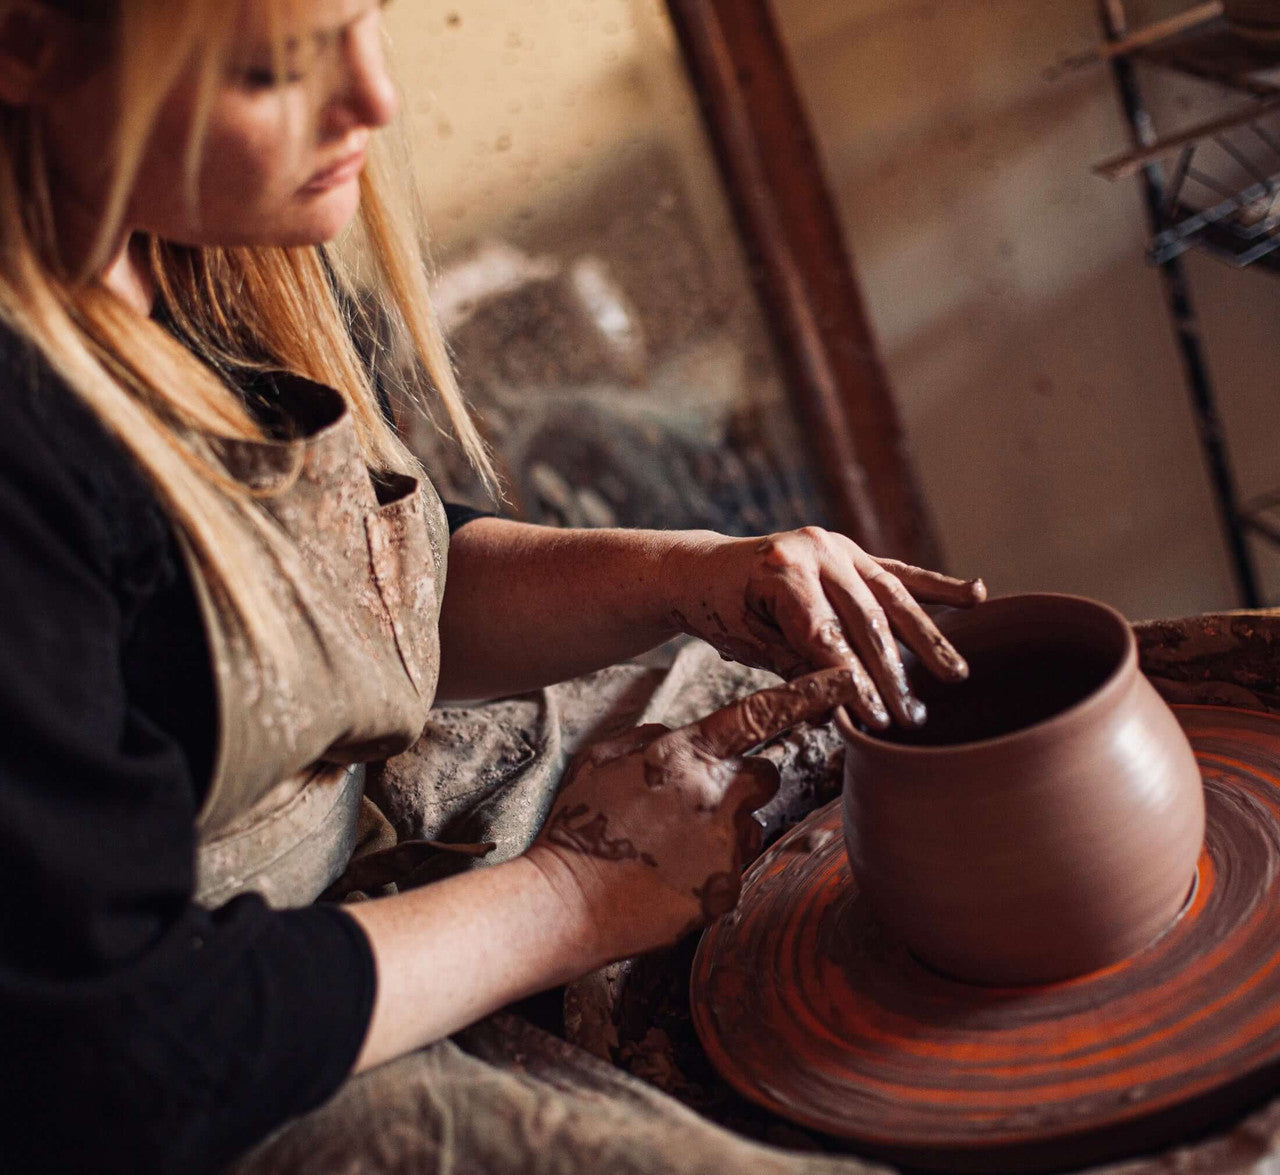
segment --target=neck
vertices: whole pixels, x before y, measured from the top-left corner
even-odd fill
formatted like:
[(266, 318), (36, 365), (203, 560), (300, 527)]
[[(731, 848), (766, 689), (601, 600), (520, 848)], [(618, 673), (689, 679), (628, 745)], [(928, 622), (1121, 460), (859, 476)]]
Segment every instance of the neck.
[[(121, 229), (115, 239), (108, 263), (96, 272), (98, 282), (128, 306), (144, 316), (151, 316), (156, 295), (146, 254), (145, 238), (127, 229)], [(97, 246), (101, 212), (100, 204), (79, 198), (72, 183), (59, 185), (56, 198), (56, 220), (60, 238), (65, 242), (64, 253), (74, 271), (78, 265)]]
[(113, 293), (126, 304), (145, 317), (152, 313), (155, 299), (155, 290), (145, 256), (145, 242), (135, 235), (131, 234), (123, 239), (112, 260), (103, 271), (101, 277), (102, 285)]

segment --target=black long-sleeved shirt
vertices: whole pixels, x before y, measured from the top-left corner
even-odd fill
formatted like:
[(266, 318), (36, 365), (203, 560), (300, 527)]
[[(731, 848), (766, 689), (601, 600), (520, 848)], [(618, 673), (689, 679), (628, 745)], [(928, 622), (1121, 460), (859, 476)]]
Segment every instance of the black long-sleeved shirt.
[[(246, 895), (213, 912), (193, 904), (194, 821), (210, 779), (215, 722), (214, 684), (196, 600), (168, 522), (126, 453), (59, 379), (12, 333), (0, 324), (0, 1108), (0, 1169), (27, 1172), (202, 1172), (215, 1170), (285, 1120), (324, 1101), (348, 1074), (365, 1034), (376, 987), (372, 954), (360, 927), (339, 908), (320, 906), (281, 913)], [(451, 525), (468, 521), (475, 512), (451, 509)]]

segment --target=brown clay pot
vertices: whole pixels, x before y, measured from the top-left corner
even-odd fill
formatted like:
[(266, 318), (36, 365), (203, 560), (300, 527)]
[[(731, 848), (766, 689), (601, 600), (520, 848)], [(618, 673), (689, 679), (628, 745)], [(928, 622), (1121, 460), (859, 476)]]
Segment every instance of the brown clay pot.
[(971, 663), (969, 681), (945, 686), (909, 664), (914, 687), (930, 709), (922, 731), (869, 735), (842, 721), (847, 747), (843, 803), (845, 843), (853, 873), (883, 925), (925, 963), (954, 978), (990, 985), (1025, 985), (1071, 978), (1119, 961), (1151, 943), (1176, 918), (1190, 891), (1204, 834), (1204, 805), (1200, 773), (1185, 735), (1173, 714), (1138, 670), (1134, 638), (1125, 618), (1105, 605), (1077, 597), (1041, 594), (996, 598), (971, 611), (945, 611), (937, 624)]

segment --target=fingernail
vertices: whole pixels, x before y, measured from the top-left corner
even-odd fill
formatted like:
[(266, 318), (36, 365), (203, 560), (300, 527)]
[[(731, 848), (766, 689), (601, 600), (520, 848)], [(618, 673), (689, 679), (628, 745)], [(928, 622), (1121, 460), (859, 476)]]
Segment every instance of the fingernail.
[(969, 668), (967, 663), (961, 655), (949, 646), (940, 646), (937, 651), (944, 666), (955, 680), (965, 680), (969, 675)]
[(984, 602), (987, 598), (988, 590), (982, 578), (976, 578), (969, 581), (968, 585), (972, 597), (975, 604)]
[(915, 697), (908, 696), (903, 698), (903, 708), (910, 723), (914, 726), (922, 726), (926, 721), (928, 714), (926, 706)]
[(882, 703), (878, 702), (870, 706), (870, 712), (874, 725), (881, 729), (888, 728), (891, 724), (891, 718), (887, 710)]

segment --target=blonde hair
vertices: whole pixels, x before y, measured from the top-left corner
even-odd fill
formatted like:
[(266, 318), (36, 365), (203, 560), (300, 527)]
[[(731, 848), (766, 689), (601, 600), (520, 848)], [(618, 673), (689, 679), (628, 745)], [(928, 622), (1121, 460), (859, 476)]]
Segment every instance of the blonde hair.
[[(38, 348), (53, 368), (136, 459), (217, 598), (231, 609), (263, 664), (289, 656), (278, 606), (252, 571), (240, 537), (246, 518), (276, 552), (282, 547), (256, 497), (263, 494), (230, 480), (217, 459), (217, 438), (259, 439), (263, 434), (238, 394), (215, 373), (218, 364), (277, 366), (332, 386), (346, 398), (367, 463), (380, 471), (420, 474), (420, 468), (381, 412), (372, 372), (355, 349), (353, 330), (372, 340), (388, 326), (408, 343), (417, 365), (404, 373), (411, 396), (429, 383), (462, 449), (491, 493), (496, 488), (489, 454), (467, 410), (431, 305), (411, 198), (392, 173), (377, 135), (361, 183), (360, 229), (378, 288), (378, 309), (369, 311), (335, 250), (277, 247), (195, 248), (150, 241), (150, 262), (157, 286), (177, 324), (207, 363), (158, 325), (130, 310), (92, 279), (108, 260), (155, 117), (193, 51), (203, 52), (199, 109), (207, 113), (239, 0), (113, 0), (106, 4), (48, 0), (51, 6), (105, 24), (93, 36), (116, 45), (121, 113), (113, 154), (115, 168), (97, 239), (84, 257), (69, 260), (57, 235), (42, 144), (35, 117), (25, 109), (0, 107), (0, 317)], [(204, 116), (199, 115), (188, 154), (188, 180), (194, 181)]]

